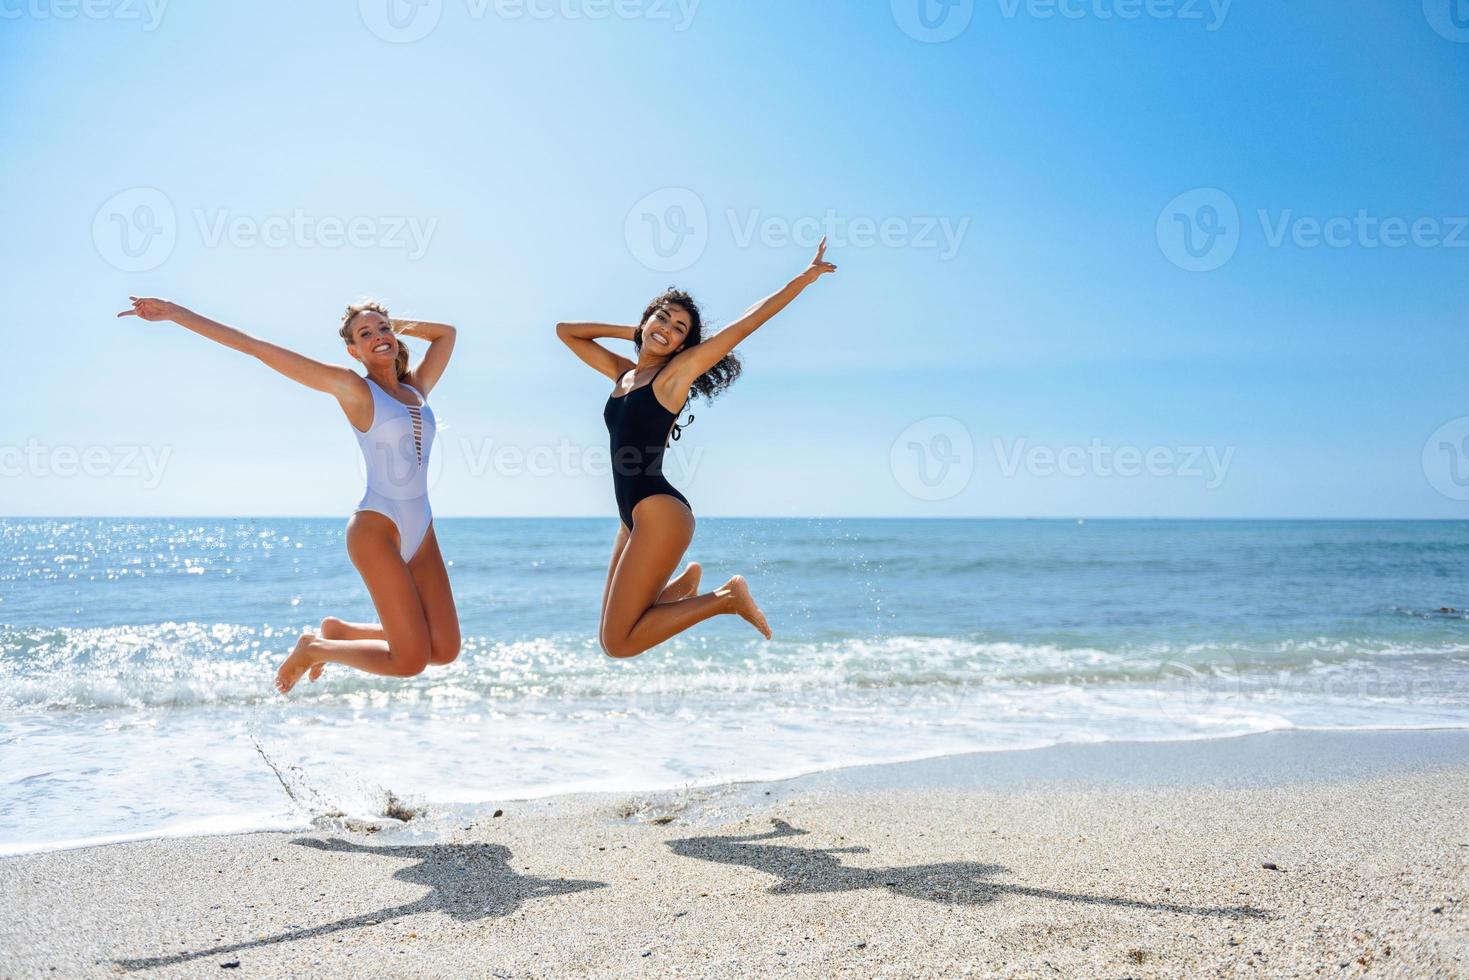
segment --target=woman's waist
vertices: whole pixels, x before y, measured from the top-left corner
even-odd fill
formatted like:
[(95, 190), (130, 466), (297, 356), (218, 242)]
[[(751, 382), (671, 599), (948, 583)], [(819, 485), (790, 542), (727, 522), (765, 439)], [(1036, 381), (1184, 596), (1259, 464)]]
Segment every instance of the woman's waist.
[(421, 501), (427, 503), (429, 496), (427, 478), (423, 477), (415, 480), (402, 482), (376, 482), (369, 480), (364, 489), (364, 499), (373, 498), (389, 500), (399, 503), (408, 503)]
[(655, 454), (631, 452), (621, 454), (614, 452), (611, 457), (611, 471), (615, 480), (652, 478), (663, 479), (663, 456), (661, 452)]

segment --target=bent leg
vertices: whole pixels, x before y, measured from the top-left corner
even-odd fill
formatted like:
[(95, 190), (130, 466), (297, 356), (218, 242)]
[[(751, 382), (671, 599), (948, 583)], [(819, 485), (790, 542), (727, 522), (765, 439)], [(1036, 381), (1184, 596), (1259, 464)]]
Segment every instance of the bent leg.
[[(429, 625), (430, 639), (429, 665), (444, 665), (454, 661), (461, 650), (460, 626), (446, 566), (432, 524), (422, 544), (408, 565)], [(335, 617), (326, 617), (320, 622), (319, 633), (321, 638), (331, 640), (378, 640), (386, 642), (386, 635), (381, 624), (348, 622)], [(313, 682), (321, 675), (323, 664), (318, 663), (311, 668), (308, 676)]]
[(724, 587), (706, 595), (657, 602), (692, 539), (694, 519), (686, 505), (670, 495), (658, 495), (644, 499), (634, 510), (635, 526), (611, 576), (599, 635), (604, 649), (611, 657), (624, 658), (635, 656), (713, 616), (735, 612), (744, 616), (768, 635), (768, 630), (743, 581), (738, 575)]
[(386, 639), (381, 625), (376, 623), (352, 623), (330, 616), (322, 619), (319, 628), (319, 635), (325, 639)]
[(702, 573), (702, 569), (698, 562), (690, 562), (682, 574), (670, 581), (657, 598), (656, 603), (662, 604), (697, 595)]
[[(690, 562), (682, 574), (668, 582), (655, 601), (660, 604), (696, 595), (702, 572), (701, 566), (696, 562)], [(627, 527), (619, 522), (605, 583), (600, 615), (605, 618), (607, 599), (618, 563), (629, 538)]]
[(454, 661), (459, 654), (461, 646), (460, 626), (448, 573), (438, 544), (434, 527), (431, 523), (427, 534), (408, 567), (413, 578), (428, 625), (430, 640), (429, 664), (445, 665)]
[(606, 620), (608, 599), (611, 593), (612, 585), (620, 560), (628, 542), (630, 535), (628, 528), (619, 521), (617, 534), (615, 539), (604, 587), (599, 623)]
[(291, 689), (305, 671), (319, 662), (338, 663), (374, 674), (389, 676), (411, 676), (423, 672), (431, 651), (430, 631), (414, 580), (399, 554), (396, 530), (386, 517), (372, 512), (358, 512), (349, 523), (347, 541), (349, 554), (363, 579), (382, 623), (382, 639), (330, 639), (304, 635), (277, 675), (277, 687), (283, 694)]

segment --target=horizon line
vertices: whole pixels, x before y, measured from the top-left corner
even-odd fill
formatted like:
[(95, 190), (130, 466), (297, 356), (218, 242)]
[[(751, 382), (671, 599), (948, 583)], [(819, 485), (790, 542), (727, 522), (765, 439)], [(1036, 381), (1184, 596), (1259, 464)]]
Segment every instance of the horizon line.
[[(701, 518), (707, 520), (823, 521), (854, 520), (931, 521), (1160, 521), (1307, 522), (1469, 522), (1469, 513), (1462, 517), (1386, 516), (1219, 515), (1215, 516), (1113, 515), (891, 515), (873, 514), (851, 515), (706, 515)], [(293, 514), (287, 515), (227, 514), (0, 514), (0, 521), (29, 520), (349, 520), (351, 514)], [(488, 520), (538, 520), (557, 521), (576, 520), (616, 522), (616, 515), (434, 515), (434, 521)]]

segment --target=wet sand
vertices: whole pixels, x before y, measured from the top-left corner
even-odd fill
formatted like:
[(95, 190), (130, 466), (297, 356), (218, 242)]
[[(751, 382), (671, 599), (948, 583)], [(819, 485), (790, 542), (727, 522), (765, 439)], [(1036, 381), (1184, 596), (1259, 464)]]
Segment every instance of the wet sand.
[(1071, 746), (852, 769), (786, 781), (647, 796), (608, 795), (503, 803), (433, 841), (413, 840), (408, 829), (314, 831), (143, 841), (0, 860), (0, 976), (393, 976), (416, 977), (605, 975), (1064, 976), (1300, 975), (1469, 976), (1469, 732), (1299, 733), (1215, 741)]

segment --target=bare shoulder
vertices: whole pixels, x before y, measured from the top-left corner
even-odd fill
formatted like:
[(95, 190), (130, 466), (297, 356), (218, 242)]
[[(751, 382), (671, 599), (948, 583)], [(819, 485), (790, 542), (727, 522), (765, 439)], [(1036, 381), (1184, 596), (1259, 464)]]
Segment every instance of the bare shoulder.
[(370, 406), (372, 402), (372, 393), (367, 378), (346, 367), (340, 369), (339, 384), (336, 396), (345, 408), (352, 406)]
[(341, 387), (336, 394), (340, 406), (351, 424), (360, 432), (365, 432), (371, 427), (375, 412), (374, 400), (370, 387), (366, 378), (349, 369), (343, 368), (344, 376)]
[(635, 373), (636, 366), (631, 361), (626, 364), (610, 367), (604, 372), (613, 382), (612, 395), (618, 395), (627, 392), (623, 382), (628, 380), (628, 375)]
[(340, 382), (344, 393), (370, 399), (371, 395), (368, 379), (363, 375), (349, 368), (341, 367)]
[(694, 355), (694, 349), (690, 348), (676, 354), (660, 374), (658, 378), (659, 382), (687, 391), (703, 372), (700, 360)]
[(607, 367), (605, 373), (616, 383), (620, 383), (627, 373), (636, 369), (636, 363), (627, 357), (608, 351), (609, 356), (614, 360)]

